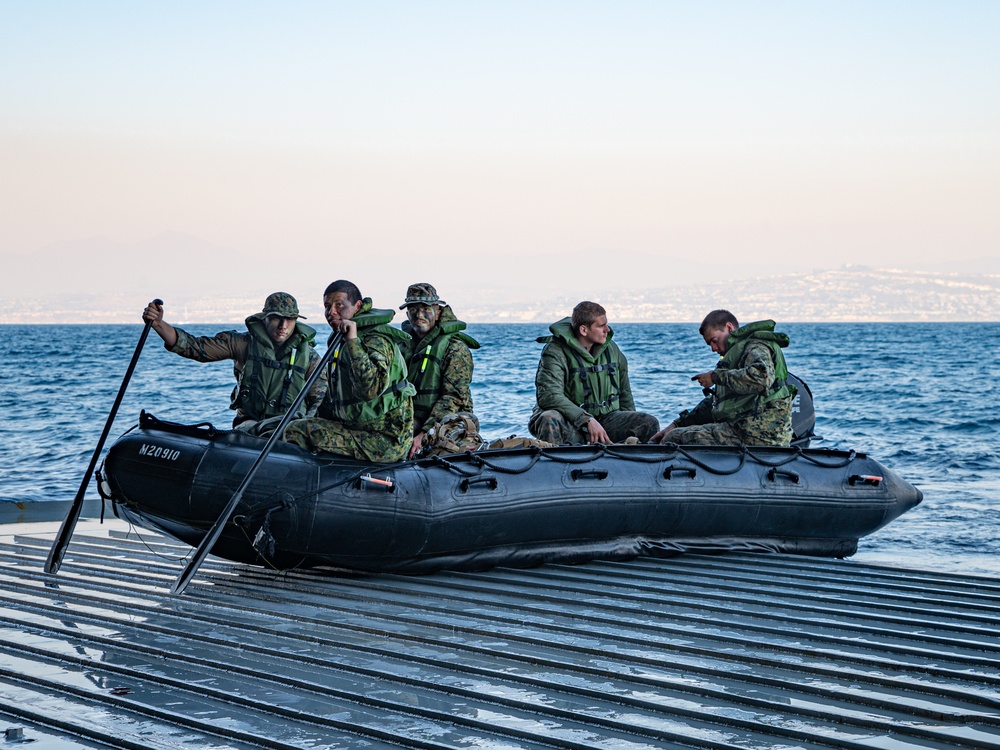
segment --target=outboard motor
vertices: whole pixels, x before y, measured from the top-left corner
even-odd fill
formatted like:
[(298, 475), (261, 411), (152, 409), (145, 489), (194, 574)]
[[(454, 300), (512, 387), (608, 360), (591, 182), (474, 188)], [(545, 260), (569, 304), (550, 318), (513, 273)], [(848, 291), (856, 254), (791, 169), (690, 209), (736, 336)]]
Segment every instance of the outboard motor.
[(792, 423), (793, 437), (790, 445), (797, 447), (808, 448), (811, 440), (822, 440), (822, 436), (818, 436), (814, 434), (815, 420), (815, 413), (812, 393), (805, 381), (789, 372), (786, 380), (798, 389), (792, 405)]

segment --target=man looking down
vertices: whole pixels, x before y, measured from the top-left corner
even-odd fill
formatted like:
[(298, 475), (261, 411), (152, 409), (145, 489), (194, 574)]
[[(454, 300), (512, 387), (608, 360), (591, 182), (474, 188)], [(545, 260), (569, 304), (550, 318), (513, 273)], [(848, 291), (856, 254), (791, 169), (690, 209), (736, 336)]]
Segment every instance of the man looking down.
[(792, 404), (796, 391), (795, 386), (787, 382), (788, 371), (781, 349), (789, 345), (788, 335), (774, 332), (775, 323), (771, 320), (759, 321), (740, 327), (736, 317), (727, 310), (714, 310), (706, 316), (699, 329), (706, 344), (722, 357), (714, 370), (697, 374), (691, 378), (705, 388), (708, 395), (692, 410), (685, 410), (665, 428), (653, 436), (652, 442), (706, 445), (790, 446), (792, 437)]

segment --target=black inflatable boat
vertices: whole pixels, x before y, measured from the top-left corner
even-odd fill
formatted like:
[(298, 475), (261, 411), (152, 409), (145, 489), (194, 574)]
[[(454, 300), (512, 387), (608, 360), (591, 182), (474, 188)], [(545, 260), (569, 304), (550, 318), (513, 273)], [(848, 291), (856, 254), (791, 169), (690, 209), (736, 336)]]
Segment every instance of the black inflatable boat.
[[(843, 557), (854, 554), (859, 538), (874, 532), (920, 502), (922, 493), (896, 474), (864, 454), (835, 450), (618, 445), (492, 450), (393, 464), (368, 464), (333, 456), (318, 456), (280, 442), (262, 464), (211, 553), (238, 562), (266, 564), (282, 569), (323, 566), (369, 571), (423, 573), (441, 569), (464, 570), (676, 554), (688, 551), (752, 550)], [(177, 425), (143, 414), (139, 424), (113, 444), (97, 477), (103, 498), (110, 499), (118, 516), (138, 526), (158, 530), (197, 547), (261, 452), (262, 439), (205, 425)]]

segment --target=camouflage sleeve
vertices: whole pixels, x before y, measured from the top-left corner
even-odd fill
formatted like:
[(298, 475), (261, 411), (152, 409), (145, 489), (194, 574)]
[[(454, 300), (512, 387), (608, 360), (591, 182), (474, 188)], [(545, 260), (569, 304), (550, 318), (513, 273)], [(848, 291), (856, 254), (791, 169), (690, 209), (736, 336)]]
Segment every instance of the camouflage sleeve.
[(739, 394), (763, 393), (771, 386), (775, 377), (775, 368), (770, 349), (766, 344), (755, 342), (749, 342), (744, 351), (739, 363), (739, 367), (726, 370), (715, 370), (714, 375), (714, 381)]
[(248, 348), (246, 335), (237, 331), (225, 331), (212, 336), (195, 337), (182, 329), (175, 326), (177, 341), (173, 347), (166, 347), (172, 352), (186, 358), (201, 362), (208, 362), (226, 360), (232, 360), (242, 367), (246, 360)]
[[(318, 409), (325, 397), (329, 386), (327, 368), (323, 368), (320, 374), (307, 395), (305, 399), (306, 413), (307, 418), (315, 417)], [(310, 356), (306, 374), (306, 379), (308, 379), (318, 365), (321, 358), (314, 348), (310, 347)]]
[(471, 392), (471, 384), (474, 366), (472, 356), (468, 346), (457, 338), (453, 338), (445, 353), (442, 364), (441, 395), (435, 403), (424, 423), (424, 427), (429, 427), (449, 414), (464, 411), (472, 412), (473, 408)]
[(618, 349), (619, 374), (620, 372), (619, 386), (620, 390), (619, 399), (619, 409), (622, 411), (635, 411), (635, 405), (630, 386), (627, 360), (623, 353)]
[(354, 398), (365, 401), (373, 399), (385, 391), (389, 384), (390, 367), (393, 360), (395, 345), (381, 335), (369, 335), (347, 341), (341, 354), (340, 366), (348, 365), (349, 369), (353, 394)]
[(674, 424), (679, 427), (708, 424), (714, 422), (712, 414), (713, 400), (710, 396), (703, 399), (694, 409), (682, 411), (677, 418), (673, 420)]
[(563, 355), (558, 344), (548, 343), (543, 350), (538, 367), (535, 380), (537, 404), (541, 410), (556, 410), (575, 427), (581, 428), (592, 416), (566, 396), (569, 375)]

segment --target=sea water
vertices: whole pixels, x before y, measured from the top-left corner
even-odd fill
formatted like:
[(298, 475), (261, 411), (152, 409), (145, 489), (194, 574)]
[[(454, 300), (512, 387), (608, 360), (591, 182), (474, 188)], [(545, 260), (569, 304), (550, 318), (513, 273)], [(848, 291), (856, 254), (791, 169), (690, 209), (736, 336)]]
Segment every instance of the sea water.
[[(1000, 364), (989, 346), (1000, 336), (1000, 323), (808, 324), (779, 325), (793, 340), (785, 354), (791, 371), (807, 382), (815, 399), (816, 433), (824, 438), (812, 446), (865, 451), (923, 490), (924, 502), (878, 532), (862, 539), (854, 560), (960, 573), (994, 575), (1000, 572), (1000, 438)], [(0, 342), (0, 502), (70, 500), (74, 498), (142, 330), (142, 325), (1, 325)], [(193, 363), (166, 351), (158, 337), (151, 332), (113, 425), (108, 443), (136, 423), (141, 408), (169, 421), (231, 426), (229, 399), (234, 382), (231, 362)], [(690, 375), (712, 369), (717, 360), (698, 334), (696, 324), (617, 324), (613, 336), (628, 357), (631, 386), (638, 409), (652, 413), (665, 425), (682, 409), (696, 405), (702, 392)], [(478, 324), (467, 329), (483, 346), (475, 354), (473, 396), (485, 438), (525, 435), (534, 400), (534, 376), (541, 348), (535, 339), (548, 331), (543, 324)], [(234, 326), (191, 325), (186, 330), (199, 336)], [(330, 328), (319, 325), (319, 338), (325, 340)]]

